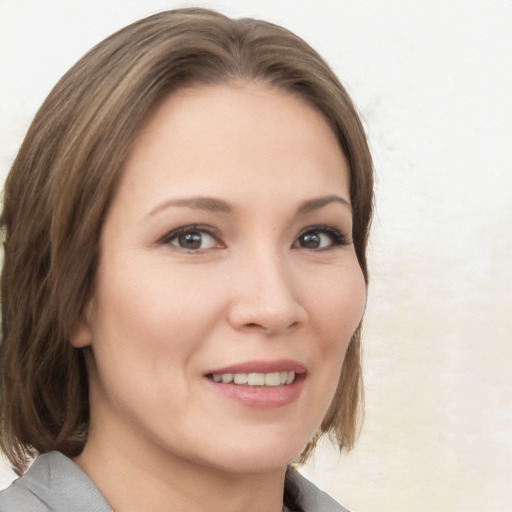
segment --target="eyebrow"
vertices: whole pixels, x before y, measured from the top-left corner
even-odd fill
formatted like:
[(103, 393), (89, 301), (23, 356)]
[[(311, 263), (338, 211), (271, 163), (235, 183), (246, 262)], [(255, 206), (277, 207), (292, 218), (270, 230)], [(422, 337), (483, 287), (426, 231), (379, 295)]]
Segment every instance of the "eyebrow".
[(332, 203), (338, 203), (348, 207), (352, 213), (352, 207), (350, 203), (342, 197), (335, 195), (329, 195), (322, 197), (309, 200), (302, 203), (299, 207), (297, 211), (298, 214), (306, 214), (320, 209)]
[[(198, 197), (169, 199), (160, 204), (149, 213), (149, 216), (153, 216), (163, 210), (173, 206), (184, 207), (212, 212), (229, 213), (233, 212), (236, 208), (228, 202), (217, 198), (203, 196)], [(332, 203), (338, 203), (348, 207), (351, 212), (352, 208), (348, 201), (341, 197), (336, 195), (329, 195), (304, 201), (297, 209), (297, 214), (302, 215), (316, 211)]]
[(225, 201), (211, 197), (204, 197), (183, 198), (167, 200), (160, 204), (150, 212), (150, 216), (154, 215), (167, 208), (174, 206), (185, 207), (213, 212), (229, 213), (234, 210), (233, 206), (229, 203)]

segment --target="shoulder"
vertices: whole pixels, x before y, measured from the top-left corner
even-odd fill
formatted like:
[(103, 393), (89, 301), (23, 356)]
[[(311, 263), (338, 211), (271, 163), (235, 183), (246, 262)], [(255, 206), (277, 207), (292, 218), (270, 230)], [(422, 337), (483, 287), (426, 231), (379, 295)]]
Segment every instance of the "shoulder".
[(311, 482), (304, 477), (296, 470), (289, 468), (286, 473), (285, 488), (285, 502), (290, 509), (299, 512), (350, 512), (343, 507), (326, 493), (322, 491)]
[(0, 493), (0, 512), (85, 512), (91, 510), (98, 512), (112, 512), (111, 508), (92, 482), (82, 470), (68, 458), (58, 452), (51, 452), (39, 456), (24, 475), (13, 482), (10, 487)]

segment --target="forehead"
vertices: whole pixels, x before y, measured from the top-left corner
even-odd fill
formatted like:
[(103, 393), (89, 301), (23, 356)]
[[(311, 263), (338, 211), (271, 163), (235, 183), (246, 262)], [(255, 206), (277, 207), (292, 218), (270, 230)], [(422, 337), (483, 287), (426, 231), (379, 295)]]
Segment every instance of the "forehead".
[(181, 193), (195, 195), (199, 193), (222, 194), (226, 184), (237, 186), (239, 194), (255, 192), (254, 187), (279, 190), (292, 186), (297, 190), (310, 187), (348, 189), (348, 169), (336, 137), (320, 112), (295, 95), (257, 82), (239, 84), (198, 86), (181, 89), (165, 98), (147, 120), (137, 138), (124, 165), (120, 188), (136, 188), (141, 195), (148, 182), (159, 183), (163, 190), (171, 185)]

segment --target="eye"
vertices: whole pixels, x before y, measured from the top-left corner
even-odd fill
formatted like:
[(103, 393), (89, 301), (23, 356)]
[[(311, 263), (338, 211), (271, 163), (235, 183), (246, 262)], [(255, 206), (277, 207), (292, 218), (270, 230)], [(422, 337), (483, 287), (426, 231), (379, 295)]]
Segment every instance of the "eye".
[(198, 226), (185, 226), (174, 230), (167, 234), (161, 241), (162, 244), (168, 244), (184, 250), (193, 251), (198, 251), (215, 248), (220, 248), (225, 246), (219, 241), (219, 235), (212, 229)]
[(343, 234), (335, 228), (323, 226), (325, 227), (312, 227), (308, 228), (301, 233), (293, 245), (294, 248), (303, 248), (313, 250), (324, 250), (338, 246), (347, 245), (348, 242)]

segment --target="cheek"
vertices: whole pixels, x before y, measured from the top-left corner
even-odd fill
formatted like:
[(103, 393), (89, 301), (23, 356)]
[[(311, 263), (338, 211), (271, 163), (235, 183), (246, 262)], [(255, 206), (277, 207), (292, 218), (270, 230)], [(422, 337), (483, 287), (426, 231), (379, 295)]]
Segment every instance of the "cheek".
[(162, 269), (155, 266), (142, 270), (126, 265), (112, 266), (105, 263), (100, 270), (93, 317), (93, 349), (102, 404), (105, 400), (113, 409), (132, 421), (133, 415), (144, 418), (152, 410), (161, 410), (165, 407), (169, 408), (168, 397), (172, 395), (177, 397), (175, 406), (179, 406), (179, 397), (187, 397), (183, 377), (187, 370), (187, 362), (197, 349), (196, 338), (192, 336), (191, 326), (195, 326), (194, 319), (197, 313), (194, 308), (201, 308), (201, 303), (189, 301), (186, 287), (180, 295), (169, 280), (163, 278)]
[(358, 266), (354, 266), (342, 272), (333, 273), (332, 279), (324, 282), (324, 286), (315, 288), (315, 292), (310, 295), (310, 313), (311, 327), (314, 333), (311, 345), (314, 363), (311, 367), (311, 383), (310, 392), (313, 399), (308, 413), (313, 421), (312, 432), (319, 427), (326, 414), (338, 388), (340, 376), (349, 343), (363, 316), (366, 300), (366, 288), (363, 276)]
[(349, 343), (363, 316), (366, 303), (366, 287), (362, 273), (358, 265), (346, 270), (338, 279), (334, 279), (322, 289), (318, 289), (312, 298), (312, 306), (315, 312), (313, 325), (317, 332), (316, 355), (320, 365), (316, 367), (315, 374), (318, 378), (318, 388), (323, 390), (318, 402), (320, 409), (319, 418), (323, 418), (339, 384), (340, 375)]
[(94, 348), (98, 369), (103, 379), (116, 380), (128, 388), (133, 388), (136, 382), (153, 382), (155, 386), (163, 387), (164, 394), (170, 388), (174, 389), (195, 367), (190, 362), (210, 336), (221, 316), (222, 306), (216, 284), (210, 278), (173, 266), (164, 258), (149, 263), (133, 257), (128, 260), (118, 257), (114, 260), (112, 251), (112, 260), (105, 259), (98, 273), (94, 319)]
[(366, 304), (366, 288), (363, 275), (358, 265), (344, 270), (343, 274), (337, 279), (333, 279), (322, 288), (317, 288), (311, 299), (311, 307), (314, 311), (314, 325), (322, 334), (321, 339), (325, 349), (342, 360), (351, 337), (362, 319)]

